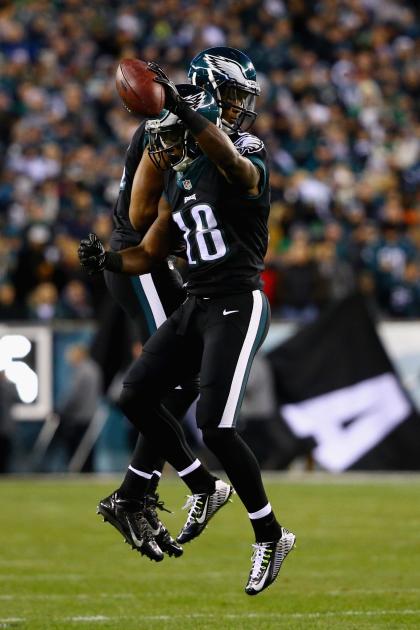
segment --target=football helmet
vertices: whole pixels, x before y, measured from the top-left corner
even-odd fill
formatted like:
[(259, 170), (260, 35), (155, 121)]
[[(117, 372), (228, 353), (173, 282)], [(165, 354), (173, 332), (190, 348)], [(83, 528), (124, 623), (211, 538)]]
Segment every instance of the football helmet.
[[(149, 141), (148, 151), (151, 159), (158, 169), (165, 170), (172, 168), (176, 171), (183, 171), (202, 153), (195, 139), (182, 121), (174, 114), (164, 109), (158, 119), (151, 119), (146, 122), (145, 130), (148, 135)], [(212, 95), (203, 88), (189, 84), (180, 84), (176, 86), (181, 97), (196, 111), (213, 123), (220, 127), (219, 108)]]
[(238, 130), (246, 131), (253, 123), (256, 117), (255, 108), (255, 101), (261, 90), (256, 78), (256, 72), (252, 62), (247, 55), (236, 49), (227, 47), (214, 47), (204, 50), (195, 56), (190, 65), (188, 77), (193, 85), (197, 85), (209, 91), (214, 97), (221, 110), (222, 124), (225, 131), (230, 134)]

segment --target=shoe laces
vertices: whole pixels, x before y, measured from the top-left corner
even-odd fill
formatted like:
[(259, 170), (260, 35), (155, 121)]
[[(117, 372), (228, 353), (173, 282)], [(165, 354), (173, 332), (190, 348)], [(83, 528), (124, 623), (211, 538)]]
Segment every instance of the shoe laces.
[(153, 532), (152, 531), (150, 525), (142, 512), (134, 512), (132, 516), (136, 524), (141, 538), (145, 541), (149, 541), (154, 540)]
[(202, 509), (204, 505), (205, 497), (208, 495), (202, 494), (196, 494), (192, 495), (187, 495), (187, 500), (185, 504), (182, 509), (189, 510), (187, 522), (188, 523), (195, 521), (198, 516), (200, 516)]
[(256, 543), (252, 545), (253, 549), (253, 553), (251, 559), (252, 563), (251, 572), (251, 577), (257, 577), (259, 573), (263, 570), (264, 571), (267, 567), (271, 557), (270, 543)]
[(150, 509), (152, 509), (156, 512), (157, 509), (170, 513), (172, 513), (172, 511), (166, 507), (163, 500), (160, 500), (158, 493), (152, 493), (154, 494), (146, 495), (145, 498), (145, 506)]

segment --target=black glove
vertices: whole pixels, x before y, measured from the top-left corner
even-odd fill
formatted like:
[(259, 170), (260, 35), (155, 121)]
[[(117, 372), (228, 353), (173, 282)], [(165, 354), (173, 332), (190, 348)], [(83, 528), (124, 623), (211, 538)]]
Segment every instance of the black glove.
[(156, 62), (150, 62), (147, 64), (149, 69), (157, 75), (154, 79), (154, 81), (160, 83), (165, 88), (165, 108), (177, 115), (179, 106), (183, 101), (182, 97), (180, 96), (176, 87), (163, 70)]
[(105, 267), (106, 252), (102, 243), (94, 233), (90, 233), (88, 239), (81, 240), (78, 250), (79, 261), (82, 267), (86, 270), (89, 275), (103, 271)]
[(115, 272), (121, 272), (122, 268), (122, 256), (117, 252), (106, 252), (102, 243), (94, 233), (90, 233), (88, 239), (81, 240), (78, 250), (78, 254), (81, 265), (84, 269), (90, 275), (104, 271), (106, 269)]

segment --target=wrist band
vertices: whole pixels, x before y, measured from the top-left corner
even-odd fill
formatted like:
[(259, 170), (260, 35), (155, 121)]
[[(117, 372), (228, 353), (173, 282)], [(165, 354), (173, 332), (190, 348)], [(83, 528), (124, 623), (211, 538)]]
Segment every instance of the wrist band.
[(105, 254), (105, 269), (117, 273), (122, 273), (123, 262), (121, 254), (117, 252), (107, 251)]
[(194, 135), (198, 134), (206, 128), (210, 123), (209, 121), (200, 114), (192, 109), (187, 103), (181, 101), (177, 107), (176, 114), (185, 124)]

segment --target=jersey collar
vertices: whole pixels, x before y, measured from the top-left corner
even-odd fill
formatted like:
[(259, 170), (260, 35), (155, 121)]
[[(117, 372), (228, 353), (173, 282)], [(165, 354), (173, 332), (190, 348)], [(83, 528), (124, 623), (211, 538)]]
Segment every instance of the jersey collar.
[(208, 160), (206, 156), (202, 155), (192, 162), (185, 171), (176, 173), (176, 181), (177, 187), (185, 193), (193, 189), (196, 185)]

